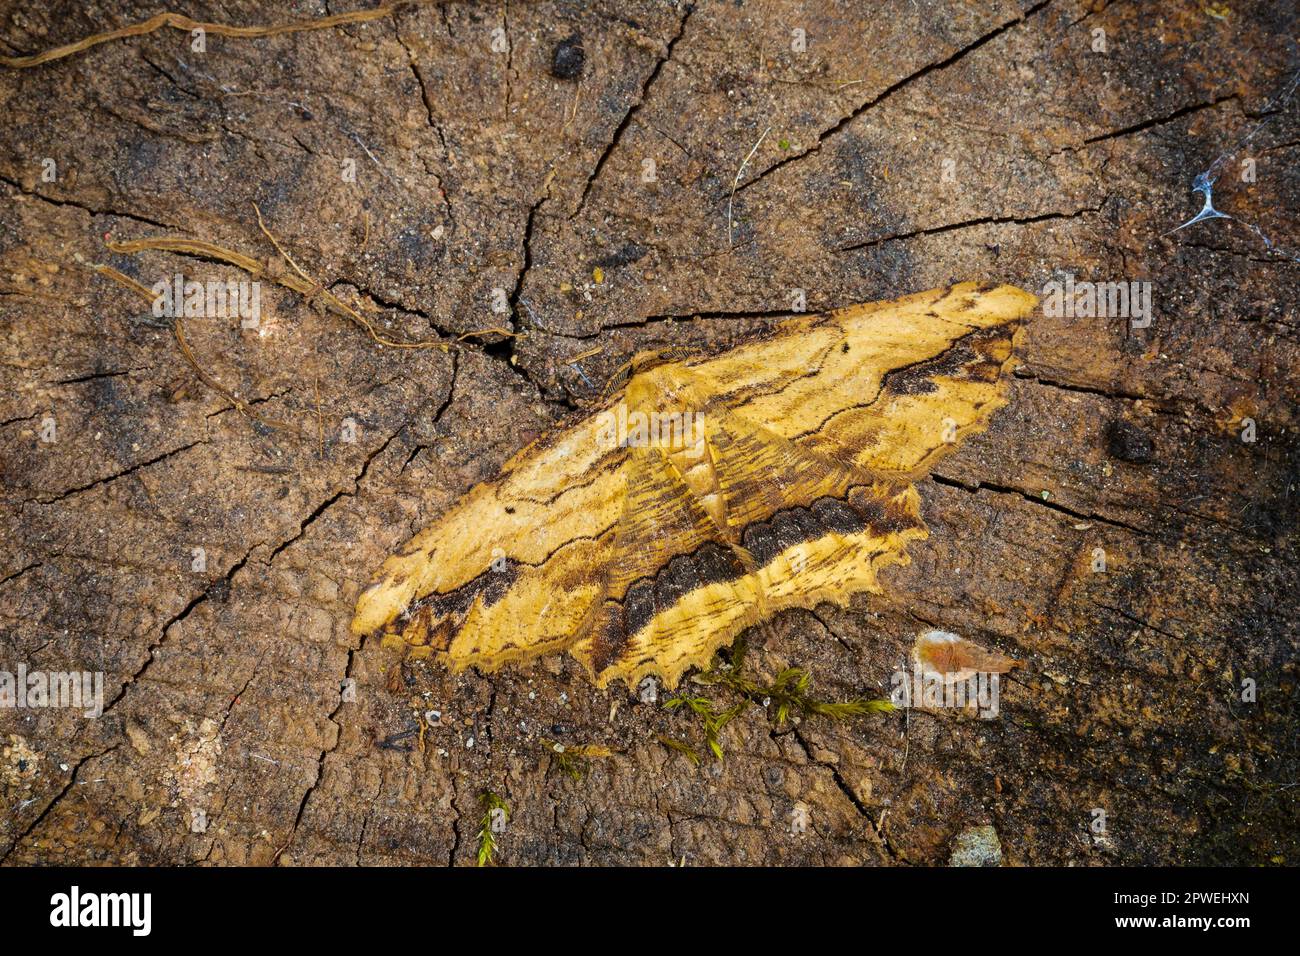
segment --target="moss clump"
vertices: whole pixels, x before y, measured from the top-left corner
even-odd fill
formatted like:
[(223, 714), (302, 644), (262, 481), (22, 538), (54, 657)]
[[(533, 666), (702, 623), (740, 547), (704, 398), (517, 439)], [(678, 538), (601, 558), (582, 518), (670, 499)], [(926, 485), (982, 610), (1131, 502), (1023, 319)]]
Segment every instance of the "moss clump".
[(684, 756), (694, 765), (698, 766), (700, 759), (698, 752), (693, 748), (684, 742), (660, 733), (656, 739), (665, 747)]
[(697, 716), (704, 730), (706, 744), (717, 760), (722, 760), (724, 755), (719, 738), (720, 730), (748, 707), (749, 701), (744, 700), (729, 708), (719, 711), (711, 701), (704, 697), (678, 696), (665, 701), (665, 709), (674, 710), (684, 707)]
[(493, 862), (496, 849), (496, 834), (493, 829), (494, 811), (500, 811), (504, 816), (504, 820), (509, 821), (509, 809), (504, 800), (490, 790), (484, 790), (478, 798), (483, 812), (480, 829), (477, 835), (478, 844), (477, 865), (481, 867)]
[(551, 766), (568, 776), (576, 782), (581, 780), (589, 771), (590, 760), (611, 757), (615, 754), (613, 750), (602, 745), (589, 744), (583, 745), (565, 745), (543, 738), (539, 741), (551, 758)]
[[(874, 712), (887, 712), (896, 708), (889, 700), (860, 697), (847, 701), (826, 701), (813, 696), (811, 676), (803, 668), (791, 667), (783, 670), (768, 684), (748, 676), (744, 671), (745, 643), (742, 639), (733, 646), (729, 658), (720, 657), (711, 668), (694, 679), (698, 684), (726, 688), (742, 696), (738, 702), (724, 709), (705, 696), (678, 695), (665, 701), (665, 708), (671, 710), (684, 709), (695, 715), (702, 727), (706, 745), (718, 761), (725, 756), (718, 736), (723, 727), (754, 704), (759, 704), (770, 712), (777, 727), (783, 726), (795, 715), (804, 718), (820, 716), (839, 721)], [(695, 764), (699, 757), (687, 745), (660, 735), (659, 741), (672, 749), (687, 753)]]

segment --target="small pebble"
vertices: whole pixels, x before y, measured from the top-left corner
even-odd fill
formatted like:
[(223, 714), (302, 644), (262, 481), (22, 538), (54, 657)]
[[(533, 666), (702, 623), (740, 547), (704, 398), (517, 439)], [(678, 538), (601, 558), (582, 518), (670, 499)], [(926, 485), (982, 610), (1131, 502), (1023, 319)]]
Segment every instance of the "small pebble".
[(1002, 861), (1002, 850), (997, 832), (992, 825), (966, 828), (960, 832), (954, 842), (950, 860), (950, 866), (959, 867), (975, 867), (1000, 866)]

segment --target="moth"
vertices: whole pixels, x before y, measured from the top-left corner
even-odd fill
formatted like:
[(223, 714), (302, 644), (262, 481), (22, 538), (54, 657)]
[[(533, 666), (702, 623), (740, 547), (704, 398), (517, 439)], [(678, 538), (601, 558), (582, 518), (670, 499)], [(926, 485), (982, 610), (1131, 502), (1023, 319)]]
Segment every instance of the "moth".
[(478, 485), (383, 564), (375, 581), (360, 594), (351, 628), (358, 635), (382, 632), (385, 641), (460, 668), (489, 670), (565, 651), (582, 663), (599, 687), (621, 678), (631, 688), (652, 674), (671, 687), (749, 627), (787, 608), (847, 603), (856, 592), (880, 592), (880, 569), (908, 561), (907, 545), (927, 536), (915, 482), (960, 441), (986, 427), (991, 415), (1005, 404), (1014, 336), (1038, 299), (1016, 287), (968, 283), (891, 300), (793, 318), (719, 356), (677, 361), (641, 357), (622, 390), (577, 422), (546, 434), (516, 454), (494, 480)]

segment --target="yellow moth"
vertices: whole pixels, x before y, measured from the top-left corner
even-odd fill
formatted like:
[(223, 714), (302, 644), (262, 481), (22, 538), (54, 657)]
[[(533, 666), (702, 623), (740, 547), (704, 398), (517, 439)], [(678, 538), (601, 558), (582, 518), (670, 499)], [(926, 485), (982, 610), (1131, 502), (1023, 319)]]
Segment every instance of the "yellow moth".
[(915, 482), (960, 441), (983, 428), (1005, 401), (1015, 331), (1037, 303), (1032, 295), (1014, 287), (968, 284), (792, 319), (718, 357), (640, 364), (621, 392), (587, 416), (545, 435), (516, 454), (495, 480), (478, 485), (389, 559), (359, 598), (352, 627), (357, 634), (373, 633), (459, 668), (496, 669), (508, 663), (566, 651), (584, 664), (598, 685), (658, 675), (669, 687), (748, 627), (786, 608), (847, 602), (855, 592), (879, 592), (878, 571), (906, 560), (908, 543), (926, 537)]

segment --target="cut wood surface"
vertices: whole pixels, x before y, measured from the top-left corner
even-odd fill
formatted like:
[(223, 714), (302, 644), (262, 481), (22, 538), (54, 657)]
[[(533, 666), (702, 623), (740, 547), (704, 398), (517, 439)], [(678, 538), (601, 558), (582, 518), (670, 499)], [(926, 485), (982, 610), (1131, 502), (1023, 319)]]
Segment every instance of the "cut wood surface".
[[(385, 17), (257, 38), (161, 28), (24, 68), (0, 65), (0, 672), (103, 672), (104, 714), (94, 720), (71, 708), (0, 708), (0, 859), (3, 863), (474, 864), (486, 791), (511, 809), (494, 854), (499, 864), (947, 864), (961, 834), (992, 825), (1006, 864), (1292, 863), (1299, 861), (1297, 712), (1300, 144), (1296, 11), (1280, 3), (994, 2), (465, 2), (403, 4)], [(637, 350), (715, 354), (788, 317), (969, 281), (1006, 282), (1042, 295), (1065, 281), (1150, 283), (1150, 318), (1039, 307), (1021, 332), (1007, 406), (917, 485), (928, 537), (850, 606), (789, 611), (747, 634), (746, 672), (761, 683), (802, 667), (821, 701), (887, 697), (921, 632), (947, 631), (1020, 665), (1002, 675), (996, 716), (941, 707), (833, 716), (751, 705), (721, 727), (716, 760), (694, 715), (646, 689), (597, 688), (571, 658), (459, 676), (349, 631), (357, 596), (388, 555), (539, 434), (588, 408)], [(143, 2), (0, 2), (0, 54), (24, 57), (146, 20), (164, 8)], [(259, 281), (261, 319), (188, 317), (183, 334), (99, 264), (149, 289), (162, 279)], [(211, 24), (280, 24), (373, 5), (213, 1), (177, 12)], [(733, 686), (685, 679), (681, 689), (728, 707), (744, 699)], [(1205, 171), (1219, 212), (1175, 233), (1206, 201), (1191, 185)], [(592, 754), (577, 780), (553, 744)], [(164, 237), (190, 243), (117, 252), (108, 245)], [(194, 242), (247, 256), (253, 273)], [(661, 737), (695, 748), (698, 766)]]

